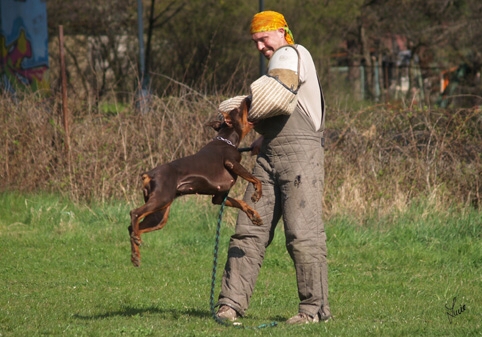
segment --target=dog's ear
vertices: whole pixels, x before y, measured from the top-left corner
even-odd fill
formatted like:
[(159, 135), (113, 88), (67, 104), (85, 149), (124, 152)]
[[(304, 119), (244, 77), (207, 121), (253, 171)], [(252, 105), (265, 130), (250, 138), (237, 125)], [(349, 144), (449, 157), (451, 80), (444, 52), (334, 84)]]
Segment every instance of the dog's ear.
[(208, 126), (212, 127), (215, 131), (219, 131), (223, 122), (218, 120), (215, 120), (211, 121), (205, 124), (207, 126)]
[(251, 97), (249, 96), (242, 101), (240, 107), (239, 107), (237, 112), (239, 115), (240, 116), (244, 115), (247, 116), (249, 115), (249, 111), (251, 104)]

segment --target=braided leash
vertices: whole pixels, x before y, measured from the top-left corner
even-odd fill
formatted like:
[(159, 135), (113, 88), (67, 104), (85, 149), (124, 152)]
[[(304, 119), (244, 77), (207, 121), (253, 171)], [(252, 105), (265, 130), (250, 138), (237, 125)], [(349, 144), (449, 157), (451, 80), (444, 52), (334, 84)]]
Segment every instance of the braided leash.
[(225, 203), (228, 195), (227, 193), (221, 205), (219, 213), (218, 218), (216, 229), (215, 240), (214, 252), (213, 263), (212, 278), (211, 285), (210, 304), (211, 314), (214, 320), (218, 323), (225, 326), (229, 326), (229, 323), (219, 318), (216, 314), (215, 310), (214, 297), (215, 285), (217, 269), (217, 264), (218, 252), (220, 232), (222, 217), (224, 211)]
[(277, 322), (265, 323), (255, 327), (246, 327), (241, 325), (240, 323), (231, 325), (227, 320), (222, 320), (216, 315), (214, 299), (215, 285), (216, 281), (217, 265), (218, 254), (220, 233), (221, 224), (226, 200), (228, 196), (229, 191), (225, 197), (223, 201), (219, 212), (216, 230), (215, 239), (213, 263), (212, 278), (211, 285), (210, 302), (210, 306), (211, 314), (214, 320), (218, 323), (225, 326), (233, 326), (239, 328), (250, 329), (248, 328), (259, 329), (269, 327), (273, 327), (277, 326)]

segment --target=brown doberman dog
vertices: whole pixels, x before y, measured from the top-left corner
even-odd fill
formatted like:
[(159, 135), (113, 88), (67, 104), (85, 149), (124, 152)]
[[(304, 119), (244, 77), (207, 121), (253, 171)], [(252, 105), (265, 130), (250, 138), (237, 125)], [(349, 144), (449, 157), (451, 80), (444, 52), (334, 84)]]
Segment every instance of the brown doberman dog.
[(252, 183), (256, 189), (251, 198), (253, 202), (257, 202), (262, 194), (261, 182), (251, 174), (240, 164), (241, 156), (238, 147), (242, 139), (252, 130), (253, 126), (248, 120), (249, 100), (244, 100), (241, 107), (228, 112), (223, 112), (224, 122), (218, 121), (213, 121), (207, 124), (212, 127), (218, 132), (216, 137), (199, 151), (193, 155), (178, 159), (166, 164), (160, 165), (149, 171), (142, 174), (143, 191), (145, 203), (144, 205), (131, 211), (131, 224), (129, 228), (131, 247), (131, 260), (135, 267), (140, 265), (140, 254), (141, 234), (161, 229), (167, 224), (170, 207), (172, 203), (177, 197), (188, 194), (212, 195), (212, 204), (220, 205), (226, 198), (225, 205), (237, 208), (245, 212), (254, 225), (261, 225), (262, 221), (257, 211), (247, 205), (244, 201), (226, 197), (234, 184), (239, 176)]

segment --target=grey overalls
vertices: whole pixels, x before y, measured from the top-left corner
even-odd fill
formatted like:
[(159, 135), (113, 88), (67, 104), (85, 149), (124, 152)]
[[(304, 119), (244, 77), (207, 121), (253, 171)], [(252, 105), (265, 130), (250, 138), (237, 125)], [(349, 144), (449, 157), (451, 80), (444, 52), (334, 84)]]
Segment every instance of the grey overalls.
[(253, 193), (253, 187), (250, 183), (243, 199), (260, 213), (263, 222), (262, 226), (253, 225), (243, 212), (239, 212), (235, 233), (231, 238), (218, 305), (226, 304), (235, 309), (240, 315), (244, 315), (249, 303), (264, 256), (266, 247), (271, 243), (277, 223), (282, 217), (284, 225), (287, 249), (294, 262), (300, 301), (298, 311), (313, 316), (323, 307), (329, 312), (328, 293), (326, 236), (322, 219), (322, 202), (324, 171), (324, 151), (322, 145), (322, 132), (314, 131), (313, 124), (307, 116), (297, 107), (291, 116), (277, 116), (260, 121), (255, 130), (264, 136), (264, 141), (252, 173), (261, 180), (263, 185), (262, 198), (254, 205), (250, 198)]

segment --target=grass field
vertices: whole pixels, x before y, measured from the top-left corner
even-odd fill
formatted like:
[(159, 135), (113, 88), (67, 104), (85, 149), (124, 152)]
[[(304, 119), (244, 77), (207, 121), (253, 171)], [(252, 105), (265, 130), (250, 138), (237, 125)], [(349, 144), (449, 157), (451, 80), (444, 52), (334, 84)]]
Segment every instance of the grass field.
[[(124, 203), (91, 205), (75, 204), (56, 196), (1, 193), (0, 198), (0, 336), (295, 336), (482, 336), (482, 217), (480, 212), (465, 210), (433, 214), (430, 205), (417, 204), (402, 214), (393, 213), (383, 218), (366, 219), (362, 225), (347, 218), (333, 218), (326, 222), (329, 253), (331, 304), (335, 319), (327, 323), (299, 326), (288, 326), (283, 322), (297, 312), (297, 294), (292, 263), (285, 250), (283, 233), (280, 227), (265, 260), (247, 317), (242, 320), (244, 329), (218, 325), (211, 317), (209, 302), (215, 233), (219, 207), (209, 205), (209, 199), (189, 197), (174, 203), (169, 224), (161, 231), (144, 235), (141, 268), (134, 268), (130, 262), (130, 250), (127, 231), (129, 206)], [(222, 225), (217, 286), (223, 267), (234, 214), (229, 210)], [(273, 321), (279, 322), (277, 326), (259, 329), (252, 328)]]

